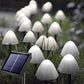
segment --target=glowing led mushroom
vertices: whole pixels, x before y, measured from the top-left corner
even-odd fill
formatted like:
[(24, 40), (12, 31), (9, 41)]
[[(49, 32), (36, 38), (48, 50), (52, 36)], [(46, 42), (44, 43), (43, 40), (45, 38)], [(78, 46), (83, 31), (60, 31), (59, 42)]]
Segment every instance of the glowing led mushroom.
[(46, 2), (42, 7), (42, 11), (45, 12), (50, 12), (52, 9), (52, 3), (50, 2)]
[(9, 53), (11, 50), (11, 45), (13, 45), (18, 44), (18, 40), (15, 34), (12, 30), (9, 30), (5, 35), (2, 41), (2, 44), (5, 45), (9, 45)]
[(48, 38), (48, 32), (47, 34), (48, 29), (48, 25), (52, 22), (52, 20), (51, 16), (47, 13), (45, 13), (42, 18), (41, 20), (44, 25), (45, 23), (47, 27), (46, 28), (46, 35)]
[(48, 32), (50, 35), (55, 35), (55, 39), (57, 42), (57, 35), (61, 33), (62, 31), (60, 26), (57, 22), (53, 22), (50, 26)]
[(15, 17), (17, 22), (19, 22), (24, 16), (25, 18), (25, 15), (22, 11), (18, 10), (20, 11), (17, 11)]
[(55, 16), (55, 19), (60, 20), (64, 20), (65, 19), (65, 15), (63, 11), (61, 10), (57, 11), (57, 12)]
[(31, 0), (29, 3), (29, 5), (31, 9), (30, 12), (31, 10), (31, 14), (36, 14), (38, 10), (37, 3), (35, 0)]
[(20, 26), (23, 22), (27, 21), (31, 23), (30, 19), (27, 17), (25, 16), (19, 20), (18, 25)]
[(43, 54), (40, 48), (36, 45), (35, 45), (31, 47), (28, 52), (32, 53), (32, 58), (30, 62), (30, 63), (35, 64), (39, 64), (45, 59)]
[(29, 8), (29, 6), (27, 6), (23, 8), (19, 11), (22, 11), (25, 15), (26, 16), (29, 18), (31, 16), (31, 12)]
[(31, 30), (31, 28), (32, 24), (30, 19), (29, 19), (25, 21), (20, 25), (19, 30), (21, 32), (27, 32)]
[(49, 52), (52, 51), (52, 53), (56, 51), (58, 47), (57, 43), (54, 38), (50, 36), (51, 37), (47, 37), (49, 38), (45, 39), (44, 45), (43, 43), (43, 48), (46, 52), (47, 50), (47, 58), (49, 56)]
[[(35, 75), (37, 68), (37, 64), (39, 64), (45, 59), (43, 54), (40, 48), (36, 45), (35, 45), (31, 47), (28, 52), (30, 52), (32, 54), (32, 58), (30, 62), (30, 63), (34, 64), (35, 69), (34, 72)], [(36, 81), (36, 77), (35, 80)], [(35, 82), (35, 83), (36, 83), (37, 82)]]
[(59, 21), (60, 21), (60, 24), (62, 28), (62, 20), (66, 19), (65, 18), (65, 15), (63, 11), (62, 10), (58, 10), (55, 16), (55, 19)]
[(58, 68), (59, 72), (64, 74), (68, 74), (68, 76), (69, 82), (68, 80), (69, 84), (71, 84), (71, 74), (76, 73), (79, 71), (79, 67), (77, 62), (74, 57), (75, 56), (70, 55), (72, 54), (69, 54), (65, 55), (60, 63)]
[(59, 47), (58, 46), (55, 40), (55, 39), (51, 36), (49, 37), (45, 40), (44, 46), (43, 44), (43, 49), (47, 51), (57, 51), (55, 50)]
[(34, 0), (30, 0), (29, 5), (33, 4), (37, 5), (37, 2)]
[(41, 23), (48, 24), (52, 22), (52, 20), (51, 16), (47, 13), (45, 13), (42, 18), (41, 20), (43, 22)]
[(36, 21), (33, 26), (32, 29), (32, 31), (37, 33), (39, 39), (40, 33), (42, 33), (44, 29), (40, 21)]
[(27, 52), (30, 48), (30, 44), (35, 43), (36, 42), (36, 38), (33, 32), (32, 31), (28, 31), (30, 32), (27, 32), (23, 40), (24, 43), (28, 43), (27, 48), (28, 49)]
[(41, 35), (36, 42), (36, 46), (37, 45), (42, 48), (44, 43), (46, 39), (46, 36), (45, 35)]
[(77, 47), (73, 41), (69, 41), (67, 42), (66, 42), (61, 52), (61, 54), (63, 57), (68, 54), (69, 54), (73, 55), (77, 60), (79, 57), (79, 51)]
[(57, 79), (58, 75), (59, 76), (57, 71), (54, 65), (50, 60), (47, 59), (43, 61), (42, 62), (39, 66), (37, 70), (36, 75), (37, 79), (44, 81), (47, 81)]

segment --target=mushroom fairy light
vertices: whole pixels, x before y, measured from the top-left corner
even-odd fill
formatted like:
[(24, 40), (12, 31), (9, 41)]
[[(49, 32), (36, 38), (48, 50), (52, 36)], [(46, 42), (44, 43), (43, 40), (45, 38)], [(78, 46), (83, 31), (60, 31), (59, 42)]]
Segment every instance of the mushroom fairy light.
[(31, 23), (30, 19), (27, 17), (25, 16), (19, 20), (18, 25), (20, 26), (23, 22), (28, 21), (30, 23)]
[(59, 75), (54, 65), (50, 60), (46, 59), (47, 60), (42, 61), (37, 70), (36, 75), (37, 79), (44, 81), (46, 81), (45, 83), (47, 84), (47, 81), (52, 80), (57, 79), (57, 78)]
[(18, 23), (24, 16), (25, 18), (25, 14), (21, 11), (20, 10), (16, 12), (15, 18)]
[(46, 52), (47, 50), (47, 56), (48, 56), (50, 51), (55, 52), (58, 47), (57, 43), (53, 37), (51, 36), (49, 37), (45, 40), (45, 41), (43, 45), (43, 48)]
[(2, 41), (3, 46), (4, 45), (8, 45), (9, 47), (9, 53), (11, 50), (11, 45), (14, 45), (19, 43), (17, 38), (15, 34), (12, 30), (9, 30), (5, 35)]
[(45, 59), (43, 54), (40, 48), (36, 45), (35, 45), (31, 47), (28, 52), (32, 53), (32, 58), (30, 62), (30, 63), (35, 64), (39, 64)]
[(30, 52), (32, 54), (32, 58), (30, 62), (30, 63), (34, 64), (35, 68), (35, 70), (34, 75), (36, 73), (37, 65), (38, 64), (39, 64), (45, 59), (43, 54), (40, 48), (36, 45), (35, 45), (31, 47), (28, 52)]
[(27, 32), (31, 30), (31, 28), (32, 24), (30, 19), (26, 20), (20, 25), (19, 30), (21, 32)]
[(50, 12), (52, 9), (52, 3), (50, 2), (46, 2), (42, 7), (42, 11), (45, 12)]
[(36, 38), (33, 32), (32, 31), (28, 31), (30, 32), (27, 32), (23, 40), (23, 42), (28, 44), (27, 47), (27, 52), (30, 48), (30, 45), (35, 43), (36, 42)]
[(34, 0), (30, 0), (29, 4), (31, 13), (32, 15), (37, 13), (38, 11), (37, 2)]
[(33, 26), (32, 29), (32, 31), (37, 33), (39, 39), (40, 33), (42, 33), (44, 29), (43, 26), (40, 21), (36, 21)]
[(64, 12), (62, 10), (58, 10), (55, 16), (55, 19), (61, 22), (60, 23), (61, 29), (62, 27), (62, 20), (64, 20), (66, 18)]
[(23, 8), (19, 10), (22, 11), (25, 15), (26, 16), (29, 18), (30, 18), (31, 14), (29, 6), (26, 6)]
[(57, 42), (57, 35), (61, 33), (62, 31), (61, 27), (60, 26), (57, 22), (53, 22), (50, 26), (48, 32), (50, 35), (55, 35), (55, 39)]
[(58, 67), (58, 71), (61, 73), (66, 74), (68, 74), (68, 80), (69, 84), (71, 84), (71, 74), (76, 73), (79, 71), (79, 67), (77, 62), (74, 57), (75, 56), (70, 55), (72, 54), (68, 54), (64, 56), (60, 63)]
[(45, 35), (41, 35), (36, 42), (36, 46), (37, 45), (41, 48), (43, 48), (43, 45), (46, 39), (47, 39)]
[(73, 41), (69, 41), (67, 42), (66, 42), (61, 52), (61, 55), (64, 56), (68, 54), (69, 54), (73, 55), (77, 60), (79, 57), (79, 51), (77, 47)]
[(52, 20), (51, 16), (47, 13), (45, 13), (42, 18), (41, 20), (43, 24), (46, 24), (46, 35), (48, 38), (48, 31), (47, 33), (49, 25), (52, 21)]

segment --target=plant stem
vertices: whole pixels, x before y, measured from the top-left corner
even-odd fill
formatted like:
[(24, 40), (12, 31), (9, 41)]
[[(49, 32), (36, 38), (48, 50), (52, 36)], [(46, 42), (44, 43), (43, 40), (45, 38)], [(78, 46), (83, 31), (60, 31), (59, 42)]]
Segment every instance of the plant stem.
[(15, 45), (16, 51), (18, 51), (18, 49), (17, 45)]

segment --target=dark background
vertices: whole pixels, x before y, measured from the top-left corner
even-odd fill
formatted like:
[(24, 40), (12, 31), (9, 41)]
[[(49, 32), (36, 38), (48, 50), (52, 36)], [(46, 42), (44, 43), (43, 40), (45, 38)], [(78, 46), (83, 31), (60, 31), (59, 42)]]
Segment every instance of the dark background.
[[(7, 11), (16, 11), (25, 6), (28, 5), (28, 4), (30, 0), (0, 0), (0, 10)], [(57, 10), (61, 9), (65, 11), (66, 9), (66, 4), (71, 0), (36, 0), (38, 4), (39, 7), (43, 7), (42, 6), (45, 2), (50, 1), (53, 5), (53, 11), (56, 10)]]

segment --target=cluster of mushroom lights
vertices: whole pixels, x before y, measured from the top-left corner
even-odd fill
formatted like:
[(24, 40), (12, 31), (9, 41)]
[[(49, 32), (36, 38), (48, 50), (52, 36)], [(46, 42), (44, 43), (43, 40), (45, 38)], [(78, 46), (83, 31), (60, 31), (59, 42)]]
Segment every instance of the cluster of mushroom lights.
[[(51, 2), (47, 2), (43, 5), (42, 10), (45, 14), (42, 16), (41, 23), (40, 21), (36, 21), (33, 26), (31, 20), (29, 19), (30, 17), (38, 12), (38, 8), (37, 3), (35, 0), (31, 0), (28, 6), (26, 6), (18, 11), (16, 13), (16, 20), (18, 23), (19, 28), (18, 31), (22, 32), (26, 32), (23, 41), (24, 43), (28, 43), (27, 49), (27, 53), (28, 52), (32, 53), (32, 58), (30, 62), (31, 63), (37, 65), (35, 64), (40, 64), (36, 72), (35, 73), (36, 78), (43, 81), (47, 81), (57, 79), (57, 77), (60, 75), (58, 74), (57, 70), (59, 71), (61, 73), (68, 74), (69, 80), (69, 84), (71, 84), (71, 74), (75, 73), (79, 71), (79, 67), (77, 61), (76, 61), (79, 57), (79, 52), (77, 47), (73, 41), (69, 41), (66, 43), (65, 44), (60, 54), (63, 58), (60, 63), (58, 67), (58, 68), (56, 71), (56, 69), (54, 64), (48, 59), (45, 59), (44, 54), (43, 56), (42, 50), (44, 50), (48, 52), (50, 51), (55, 52), (59, 48), (57, 39), (57, 35), (61, 33), (62, 31), (62, 26), (61, 22), (65, 19), (65, 15), (62, 10), (60, 10), (56, 13), (55, 18), (56, 19), (60, 21), (60, 24), (56, 22), (52, 22), (52, 19), (49, 13), (51, 11), (52, 7), (52, 6)], [(3, 46), (4, 45), (8, 45), (9, 47), (9, 53), (11, 50), (11, 45), (15, 45), (19, 43), (19, 42), (14, 32), (10, 30), (5, 34), (5, 35), (2, 41)], [(44, 35), (42, 35), (42, 33), (44, 30), (44, 25), (43, 27), (42, 22), (45, 26), (46, 24), (46, 34)], [(37, 33), (37, 39), (36, 37), (34, 33)], [(48, 33), (51, 35), (53, 36), (49, 36)], [(49, 28), (49, 24), (51, 24), (50, 26)], [(49, 55), (48, 53), (47, 56)], [(48, 82), (44, 82), (46, 83)]]

